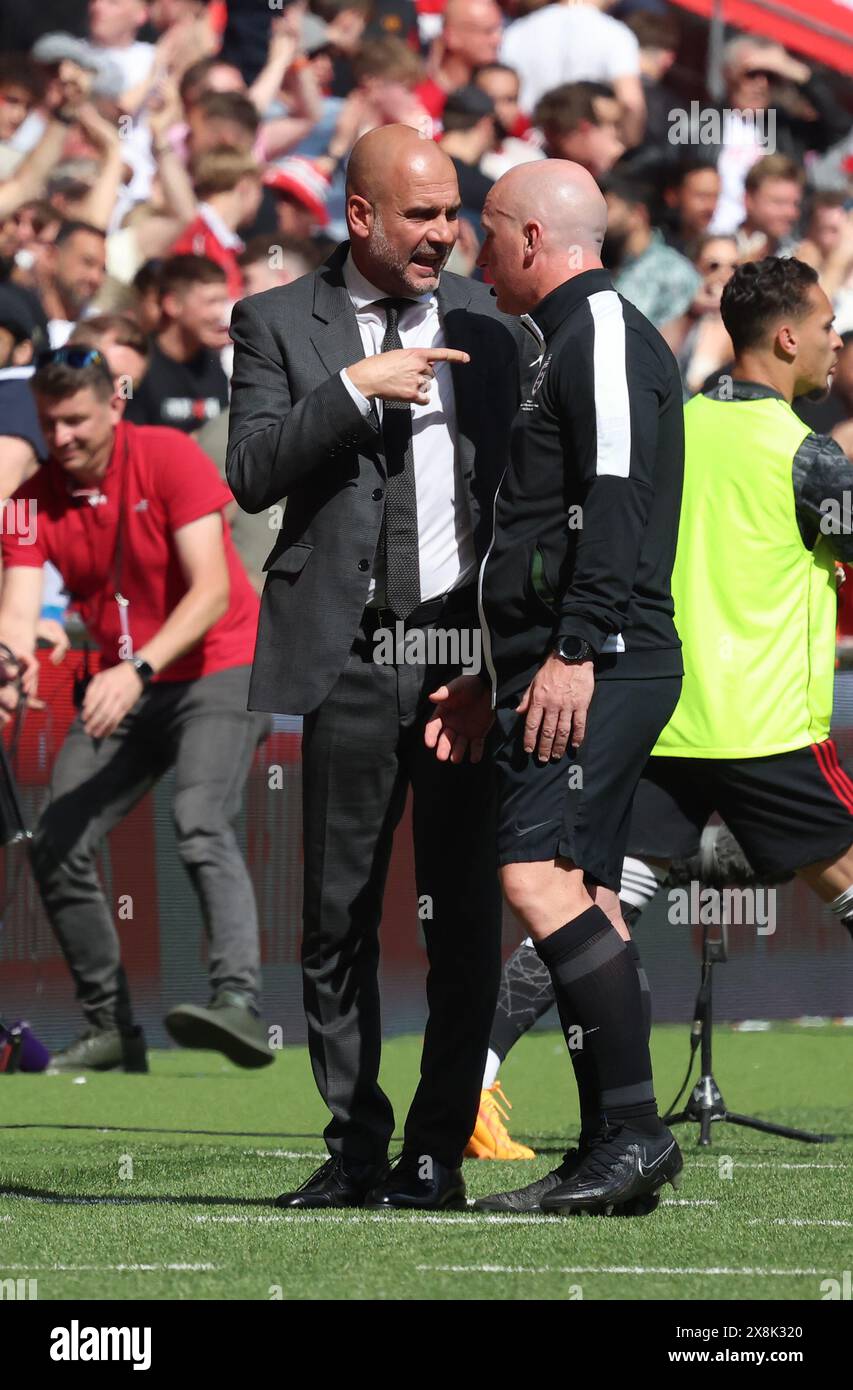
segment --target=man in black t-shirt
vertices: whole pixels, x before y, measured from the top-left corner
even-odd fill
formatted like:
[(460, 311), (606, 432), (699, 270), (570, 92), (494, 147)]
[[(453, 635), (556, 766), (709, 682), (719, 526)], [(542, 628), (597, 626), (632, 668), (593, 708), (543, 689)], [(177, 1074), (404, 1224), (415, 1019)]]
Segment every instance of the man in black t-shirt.
[(191, 434), (228, 407), (229, 385), (219, 355), (228, 342), (226, 274), (222, 268), (205, 256), (175, 255), (165, 262), (160, 275), (161, 327), (152, 340), (149, 369), (128, 402), (125, 415), (133, 424), (169, 426)]

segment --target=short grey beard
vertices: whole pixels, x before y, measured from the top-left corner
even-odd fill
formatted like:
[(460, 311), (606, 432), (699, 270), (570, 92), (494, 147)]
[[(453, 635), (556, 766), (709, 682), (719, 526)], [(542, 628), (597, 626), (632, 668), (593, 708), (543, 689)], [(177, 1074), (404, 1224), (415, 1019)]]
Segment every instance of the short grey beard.
[(375, 216), (373, 234), (371, 240), (371, 250), (376, 260), (380, 261), (385, 268), (395, 273), (407, 287), (414, 293), (423, 293), (423, 286), (410, 283), (408, 276), (409, 262), (391, 244), (386, 235), (381, 215), (377, 209)]

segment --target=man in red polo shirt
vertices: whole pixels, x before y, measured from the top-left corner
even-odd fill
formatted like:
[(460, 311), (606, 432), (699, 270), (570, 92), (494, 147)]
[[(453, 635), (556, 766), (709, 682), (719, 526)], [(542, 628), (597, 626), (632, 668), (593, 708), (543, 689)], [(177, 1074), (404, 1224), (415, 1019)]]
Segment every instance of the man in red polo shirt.
[[(96, 856), (104, 838), (172, 765), (176, 773), (174, 812), (178, 849), (198, 896), (209, 939), (210, 1006), (179, 1005), (165, 1020), (171, 1036), (182, 1045), (215, 1048), (241, 1066), (261, 1066), (274, 1059), (257, 1009), (260, 971), (258, 927), (253, 889), (232, 827), (257, 742), (269, 728), (266, 719), (247, 711), (247, 689), (260, 604), (233, 546), (224, 511), (233, 500), (212, 463), (195, 443), (175, 430), (127, 424), (105, 360), (97, 350), (78, 345), (51, 352), (31, 380), (49, 461), (14, 494), (35, 509), (35, 535), (2, 534), (3, 582), (0, 598), (0, 635), (25, 666), (25, 689), (35, 692), (35, 641), (45, 560), (54, 563), (100, 652), (98, 672), (92, 676), (53, 770), (50, 799), (34, 833), (30, 858), (46, 911), (70, 967), (87, 1024), (84, 1034), (53, 1059), (54, 1068), (147, 1070), (145, 1042), (134, 1021), (113, 918), (97, 875)], [(0, 689), (0, 717), (5, 723), (18, 698), (14, 687)]]

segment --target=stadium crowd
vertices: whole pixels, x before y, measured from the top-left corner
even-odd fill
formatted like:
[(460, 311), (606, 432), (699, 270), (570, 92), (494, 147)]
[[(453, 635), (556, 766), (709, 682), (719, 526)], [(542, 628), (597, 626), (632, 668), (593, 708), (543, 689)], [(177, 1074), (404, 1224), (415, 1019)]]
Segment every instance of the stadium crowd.
[[(224, 472), (231, 357), (227, 326), (234, 301), (312, 271), (345, 236), (344, 171), (353, 142), (371, 128), (400, 121), (439, 141), (455, 165), (463, 204), (459, 237), (448, 268), (475, 277), (482, 207), (492, 181), (519, 163), (552, 157), (573, 160), (590, 171), (606, 192), (610, 219), (603, 257), (617, 288), (659, 328), (678, 358), (686, 399), (727, 366), (733, 352), (718, 311), (721, 292), (736, 263), (770, 254), (795, 254), (818, 268), (845, 344), (830, 399), (802, 405), (803, 418), (853, 447), (853, 230), (850, 119), (840, 82), (791, 55), (774, 39), (740, 35), (729, 40), (723, 54), (724, 97), (716, 104), (680, 57), (683, 35), (678, 10), (658, 3), (537, 3), (526, 0), (332, 0), (262, 5), (253, 0), (68, 0), (61, 6), (4, 6), (0, 73), (0, 485), (5, 498), (38, 467), (45, 450), (26, 391), (26, 370), (41, 350), (71, 342), (100, 346), (120, 382), (127, 420), (190, 432)], [(233, 508), (237, 548), (257, 589), (270, 539), (267, 517), (248, 517)], [(722, 116), (714, 141), (695, 125)]]

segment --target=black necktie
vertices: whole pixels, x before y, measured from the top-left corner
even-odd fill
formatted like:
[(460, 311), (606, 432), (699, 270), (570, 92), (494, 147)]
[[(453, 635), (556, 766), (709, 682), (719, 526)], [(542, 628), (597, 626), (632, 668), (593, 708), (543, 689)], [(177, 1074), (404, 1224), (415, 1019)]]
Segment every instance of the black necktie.
[[(412, 430), (412, 413), (409, 403), (399, 400), (383, 400), (382, 432), (387, 474), (386, 496), (379, 546), (384, 547), (385, 569), (385, 603), (399, 619), (406, 620), (421, 602), (420, 586), (417, 506)], [(386, 312), (386, 329), (380, 348), (381, 353), (402, 349), (398, 328), (399, 314), (413, 301), (390, 298), (376, 302)]]

